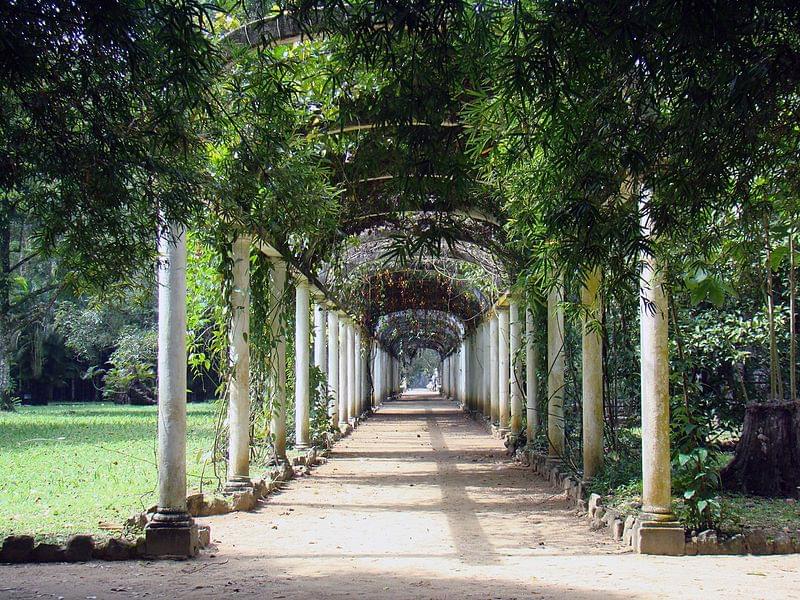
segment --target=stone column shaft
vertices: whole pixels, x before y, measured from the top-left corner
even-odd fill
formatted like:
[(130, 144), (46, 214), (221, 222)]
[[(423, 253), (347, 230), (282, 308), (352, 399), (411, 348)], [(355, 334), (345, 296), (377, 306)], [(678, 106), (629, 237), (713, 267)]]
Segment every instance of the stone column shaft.
[(232, 287), (229, 299), (231, 318), (229, 334), (229, 360), (230, 368), (228, 413), (229, 431), (229, 455), (226, 491), (234, 492), (251, 486), (249, 474), (250, 420), (249, 375), (250, 356), (249, 351), (250, 258), (250, 239), (246, 236), (238, 236), (233, 243)]
[(349, 424), (349, 396), (348, 373), (349, 369), (348, 365), (349, 351), (348, 327), (345, 316), (341, 316), (339, 320), (339, 383), (340, 387), (339, 394), (339, 421), (340, 429), (346, 428)]
[[(671, 509), (669, 361), (668, 300), (664, 288), (664, 265), (659, 263), (657, 246), (654, 254), (645, 254), (642, 258), (642, 265), (640, 299), (642, 452), (643, 502), (641, 524), (635, 531), (632, 545), (636, 551), (644, 554), (681, 555), (685, 554), (685, 539), (684, 528), (676, 519)], [(651, 195), (646, 192), (640, 197), (641, 225), (644, 237), (652, 237), (652, 230), (647, 215), (647, 203)]]
[(484, 419), (491, 420), (491, 410), (492, 370), (491, 345), (490, 341), (491, 337), (491, 316), (489, 320), (484, 322), (482, 326), (483, 330), (482, 338), (483, 354), (484, 359), (483, 364), (483, 402), (482, 410)]
[(463, 409), (467, 412), (469, 412), (471, 404), (471, 389), (470, 378), (472, 371), (470, 363), (471, 357), (471, 336), (466, 336), (462, 344), (462, 353), (461, 357), (462, 371), (462, 386), (463, 390), (461, 399)]
[(458, 361), (458, 369), (459, 377), (458, 375), (459, 401), (466, 407), (466, 378), (467, 374), (466, 365), (466, 340), (463, 340), (459, 348)]
[(521, 433), (522, 427), (522, 385), (520, 355), (522, 332), (522, 323), (520, 317), (519, 304), (515, 301), (511, 301), (509, 312), (510, 326), (510, 337), (509, 339), (511, 367), (510, 398), (510, 409), (511, 413), (510, 428), (512, 435), (517, 436)]
[[(668, 302), (663, 287), (663, 271), (655, 256), (645, 255), (643, 259), (640, 307), (641, 337), (641, 367), (643, 512), (672, 519), (669, 423), (669, 373)], [(643, 221), (643, 228), (649, 231), (646, 221)]]
[(186, 381), (187, 377), (186, 334), (186, 242), (183, 227), (171, 226), (168, 233), (161, 234), (159, 238), (158, 298), (158, 513), (186, 515)]
[(328, 353), (327, 360), (328, 364), (327, 367), (329, 392), (332, 397), (332, 404), (330, 412), (331, 421), (334, 426), (337, 426), (339, 421), (339, 321), (338, 316), (335, 311), (329, 310), (327, 317)]
[(353, 425), (358, 416), (356, 409), (356, 397), (357, 393), (356, 382), (356, 370), (355, 329), (352, 323), (348, 323), (348, 359), (347, 363), (348, 369), (347, 379), (348, 383), (348, 410), (349, 420)]
[(354, 370), (355, 384), (355, 399), (354, 397), (355, 417), (360, 418), (363, 411), (363, 370), (362, 347), (360, 330), (356, 329), (354, 340), (355, 364)]
[(372, 367), (373, 387), (372, 400), (373, 406), (377, 406), (380, 402), (380, 397), (381, 393), (380, 388), (380, 381), (381, 377), (380, 368), (380, 354), (381, 350), (376, 341), (374, 345), (374, 351), (371, 353), (373, 358), (372, 361)]
[(152, 556), (189, 557), (197, 553), (197, 531), (187, 511), (186, 492), (186, 382), (187, 378), (186, 331), (186, 249), (185, 232), (181, 226), (172, 225), (166, 232), (160, 232), (158, 242), (160, 257), (157, 276), (158, 286), (158, 509), (146, 529), (146, 552)]
[(489, 342), (490, 352), (490, 416), (492, 424), (498, 426), (500, 421), (499, 398), (499, 321), (496, 314), (491, 317), (490, 324), (490, 338)]
[(310, 411), (310, 384), (309, 380), (310, 358), (310, 320), (309, 316), (310, 308), (310, 293), (308, 281), (301, 279), (296, 282), (295, 323), (295, 448), (300, 449), (307, 449), (310, 444), (310, 425), (309, 421)]
[(526, 394), (527, 426), (526, 433), (529, 445), (531, 444), (538, 433), (541, 421), (539, 412), (538, 397), (538, 382), (537, 378), (538, 362), (538, 349), (534, 339), (535, 331), (535, 325), (534, 316), (531, 310), (527, 308), (526, 313)]
[(501, 432), (509, 431), (510, 423), (510, 364), (509, 311), (505, 308), (498, 309), (498, 403), (499, 425)]
[(320, 304), (315, 303), (313, 307), (314, 319), (314, 364), (327, 378), (327, 359), (326, 336), (327, 331), (326, 322), (326, 316), (324, 307)]

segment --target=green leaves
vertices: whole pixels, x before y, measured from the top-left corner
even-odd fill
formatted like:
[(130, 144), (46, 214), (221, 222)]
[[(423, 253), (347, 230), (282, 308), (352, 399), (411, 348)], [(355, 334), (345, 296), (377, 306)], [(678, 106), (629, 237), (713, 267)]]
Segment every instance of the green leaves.
[(690, 294), (691, 304), (696, 305), (702, 302), (709, 302), (715, 306), (720, 307), (723, 305), (726, 295), (733, 294), (732, 288), (722, 280), (719, 276), (711, 274), (702, 267), (697, 267), (691, 275), (687, 275), (684, 279), (684, 283)]
[[(778, 272), (783, 262), (789, 255), (789, 243), (781, 245), (772, 248), (770, 256), (770, 267), (773, 272)], [(799, 253), (795, 252), (796, 255), (795, 260), (797, 261)]]
[(673, 466), (673, 486), (683, 499), (680, 509), (681, 520), (690, 528), (702, 529), (715, 527), (721, 519), (721, 510), (717, 497), (720, 487), (719, 468), (720, 460), (717, 452), (712, 452), (707, 444), (710, 433), (710, 416), (700, 414), (696, 417), (685, 405), (674, 402), (672, 409), (672, 442), (674, 449)]

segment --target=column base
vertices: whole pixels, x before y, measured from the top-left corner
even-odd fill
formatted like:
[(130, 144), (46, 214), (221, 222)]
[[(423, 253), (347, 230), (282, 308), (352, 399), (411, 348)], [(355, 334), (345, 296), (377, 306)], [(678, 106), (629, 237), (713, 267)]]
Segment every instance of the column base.
[(238, 477), (233, 477), (228, 479), (223, 489), (224, 493), (230, 495), (246, 491), (252, 491), (253, 487), (253, 483), (249, 477), (240, 476)]
[(313, 447), (309, 444), (305, 443), (299, 443), (295, 444), (294, 449), (298, 451), (306, 451)]
[(563, 465), (563, 461), (560, 457), (556, 456), (547, 456), (546, 461), (546, 465), (548, 469), (549, 469)]
[(633, 541), (634, 550), (638, 553), (643, 554), (674, 556), (683, 556), (685, 552), (685, 534), (683, 526), (675, 520), (674, 514), (643, 514), (639, 525), (634, 532)]
[(182, 559), (193, 557), (197, 555), (199, 548), (199, 540), (198, 529), (190, 515), (183, 511), (172, 511), (168, 509), (159, 509), (145, 529), (145, 553), (146, 557)]
[(283, 456), (279, 455), (275, 456), (271, 458), (267, 461), (265, 466), (269, 467), (273, 467), (282, 465), (288, 462), (287, 456), (284, 454)]
[(508, 437), (510, 447), (515, 448), (517, 447), (521, 434), (522, 433), (514, 433), (510, 431), (509, 430)]
[(338, 426), (340, 432), (342, 436), (344, 436), (348, 434), (353, 430), (352, 426), (348, 423), (339, 423)]

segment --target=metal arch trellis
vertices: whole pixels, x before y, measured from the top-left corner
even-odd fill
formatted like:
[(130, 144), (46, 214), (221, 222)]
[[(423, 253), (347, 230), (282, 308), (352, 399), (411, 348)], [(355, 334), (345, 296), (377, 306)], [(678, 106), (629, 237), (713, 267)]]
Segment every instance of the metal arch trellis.
[(376, 338), (392, 353), (406, 360), (410, 360), (419, 348), (432, 348), (442, 357), (448, 355), (464, 337), (466, 329), (460, 318), (452, 313), (436, 310), (408, 309), (384, 315), (377, 322), (375, 328)]
[[(340, 189), (338, 226), (301, 245), (303, 255), (293, 257), (307, 272), (318, 276), (338, 304), (360, 314), (362, 325), (378, 336), (377, 322), (385, 314), (404, 311), (441, 311), (455, 316), (462, 324), (462, 336), (491, 305), (499, 290), (507, 288), (520, 260), (513, 254), (504, 227), (506, 221), (502, 200), (493, 196), (491, 185), (479, 179), (474, 156), (466, 154), (466, 132), (458, 114), (461, 101), (441, 85), (429, 93), (443, 101), (439, 107), (425, 99), (419, 106), (402, 98), (388, 104), (375, 101), (383, 97), (380, 86), (357, 95), (343, 94), (327, 111), (317, 107), (309, 121), (308, 131), (315, 136), (329, 164), (331, 182)], [(308, 39), (310, 33), (318, 31), (317, 42), (325, 44), (336, 35), (329, 22), (353, 16), (327, 12), (315, 16), (304, 13), (299, 19), (285, 12), (261, 15), (225, 36), (224, 43), (262, 51), (267, 47)], [(438, 344), (440, 352), (451, 351), (455, 336), (449, 331), (440, 342), (435, 331), (424, 330), (415, 343)]]

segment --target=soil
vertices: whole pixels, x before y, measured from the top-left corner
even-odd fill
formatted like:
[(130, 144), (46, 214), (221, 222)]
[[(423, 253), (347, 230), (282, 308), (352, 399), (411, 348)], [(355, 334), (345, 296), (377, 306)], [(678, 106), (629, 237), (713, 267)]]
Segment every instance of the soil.
[(800, 583), (800, 555), (756, 557), (658, 557), (633, 555), (603, 533), (592, 532), (567, 506), (565, 497), (527, 470), (508, 461), (501, 443), (451, 404), (418, 392), (384, 405), (351, 435), (337, 444), (328, 463), (315, 469), (311, 476), (295, 480), (253, 512), (198, 519), (211, 525), (214, 545), (194, 561), (176, 561), (0, 566), (0, 598), (298, 598), (434, 598), (438, 599), (535, 598), (603, 599), (624, 598), (773, 598), (796, 598)]

